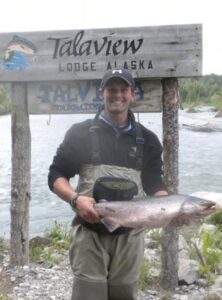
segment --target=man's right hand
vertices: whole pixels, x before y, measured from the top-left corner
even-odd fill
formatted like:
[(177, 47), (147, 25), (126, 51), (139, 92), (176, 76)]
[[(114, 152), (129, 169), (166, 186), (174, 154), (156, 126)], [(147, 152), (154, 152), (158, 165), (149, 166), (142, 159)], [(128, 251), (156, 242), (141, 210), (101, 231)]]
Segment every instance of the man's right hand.
[(89, 197), (85, 196), (79, 195), (76, 201), (76, 210), (80, 217), (84, 219), (86, 221), (93, 224), (96, 223), (100, 222), (100, 218), (98, 214), (95, 210), (93, 206), (96, 203), (94, 198)]
[[(100, 218), (96, 211), (94, 210), (93, 206), (95, 202), (95, 199), (90, 197), (79, 195), (76, 201), (76, 209), (78, 214), (86, 221), (90, 223), (98, 223), (100, 220)], [(70, 203), (70, 200), (73, 195), (77, 193), (75, 191), (67, 179), (63, 177), (58, 177), (55, 181), (53, 185), (53, 191), (62, 199), (68, 203)]]

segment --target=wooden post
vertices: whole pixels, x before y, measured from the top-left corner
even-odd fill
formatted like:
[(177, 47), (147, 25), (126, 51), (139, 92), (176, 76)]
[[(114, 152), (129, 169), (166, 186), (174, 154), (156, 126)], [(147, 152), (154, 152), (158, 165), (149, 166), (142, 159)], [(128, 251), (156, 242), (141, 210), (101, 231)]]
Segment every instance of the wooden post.
[[(163, 153), (164, 167), (164, 178), (170, 194), (177, 194), (178, 190), (178, 147), (179, 143), (178, 118), (178, 82), (176, 78), (168, 78), (162, 80), (163, 92), (163, 145), (164, 149)], [(163, 231), (162, 242), (161, 240), (162, 248), (162, 261), (161, 280), (161, 284), (162, 288), (170, 291), (174, 290), (178, 283), (178, 229), (174, 227), (168, 226)]]
[(29, 212), (30, 190), (31, 159), (31, 140), (28, 111), (27, 102), (27, 88), (26, 83), (12, 83), (12, 129), (11, 127), (12, 134), (12, 170), (11, 193), (11, 228), (10, 251), (10, 263), (12, 266), (19, 265), (24, 265), (29, 263)]

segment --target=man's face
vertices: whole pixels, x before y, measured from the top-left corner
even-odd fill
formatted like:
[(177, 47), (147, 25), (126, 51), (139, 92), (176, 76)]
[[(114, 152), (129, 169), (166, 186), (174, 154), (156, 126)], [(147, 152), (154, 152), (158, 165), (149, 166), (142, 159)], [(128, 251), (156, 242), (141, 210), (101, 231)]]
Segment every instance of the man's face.
[(113, 79), (109, 81), (105, 87), (102, 92), (103, 101), (105, 106), (105, 110), (108, 114), (113, 115), (128, 112), (128, 110), (130, 103), (134, 101), (135, 93), (135, 91), (124, 81), (120, 79)]

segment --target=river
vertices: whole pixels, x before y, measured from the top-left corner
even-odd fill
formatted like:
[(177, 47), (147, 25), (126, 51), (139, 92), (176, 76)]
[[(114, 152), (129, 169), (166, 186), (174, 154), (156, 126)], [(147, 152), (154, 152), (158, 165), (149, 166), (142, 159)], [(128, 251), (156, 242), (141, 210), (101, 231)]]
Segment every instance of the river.
[[(55, 221), (69, 224), (72, 219), (73, 213), (69, 206), (48, 190), (47, 179), (48, 169), (57, 148), (63, 138), (66, 131), (72, 124), (83, 120), (92, 117), (92, 115), (31, 115), (30, 120), (32, 143), (31, 197), (30, 208), (30, 236), (41, 234), (47, 229), (54, 225)], [(201, 191), (215, 192), (222, 193), (222, 132), (201, 132), (188, 130), (184, 125), (200, 125), (210, 123), (215, 124), (222, 128), (222, 118), (213, 118), (213, 113), (209, 113), (205, 112), (192, 114), (181, 110), (179, 114), (180, 134), (179, 161), (179, 193), (191, 193)], [(11, 116), (0, 116), (0, 225), (0, 236), (6, 238), (10, 236), (10, 206), (11, 172)], [(140, 113), (139, 118), (140, 122), (153, 131), (162, 139), (162, 113), (152, 113), (144, 114)]]

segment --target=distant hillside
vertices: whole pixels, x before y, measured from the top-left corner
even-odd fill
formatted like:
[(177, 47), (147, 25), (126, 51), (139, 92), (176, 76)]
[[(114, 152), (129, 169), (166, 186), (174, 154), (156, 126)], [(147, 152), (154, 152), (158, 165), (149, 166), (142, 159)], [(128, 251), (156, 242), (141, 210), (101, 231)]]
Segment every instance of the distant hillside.
[(202, 77), (197, 78), (179, 79), (180, 93), (180, 99), (183, 105), (191, 108), (200, 105), (207, 105), (216, 107), (218, 110), (222, 111), (222, 76), (220, 75), (210, 74), (212, 75), (206, 75)]

